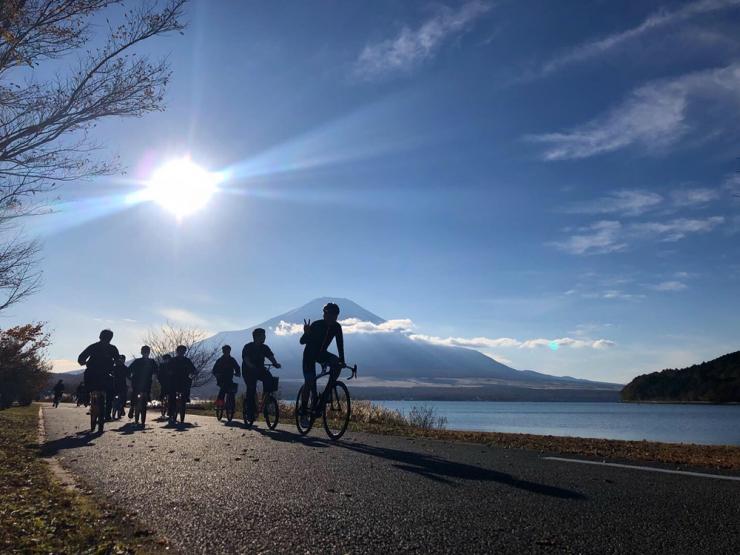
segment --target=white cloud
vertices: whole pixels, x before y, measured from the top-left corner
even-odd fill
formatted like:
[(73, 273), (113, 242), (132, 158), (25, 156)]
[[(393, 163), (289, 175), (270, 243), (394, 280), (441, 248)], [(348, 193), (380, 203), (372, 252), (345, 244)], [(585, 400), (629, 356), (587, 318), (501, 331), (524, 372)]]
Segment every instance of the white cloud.
[(701, 219), (678, 218), (664, 222), (649, 221), (633, 223), (625, 227), (618, 221), (599, 221), (577, 229), (575, 233), (563, 241), (557, 241), (545, 243), (570, 254), (580, 255), (603, 254), (622, 251), (626, 249), (631, 241), (652, 239), (664, 242), (675, 242), (684, 238), (691, 234), (708, 233), (724, 222), (725, 218), (721, 216), (714, 216)]
[(684, 290), (688, 287), (685, 283), (676, 280), (667, 281), (661, 282), (650, 287), (656, 291), (671, 292), (675, 292)]
[(609, 193), (603, 197), (590, 201), (573, 203), (565, 207), (564, 211), (570, 213), (597, 214), (606, 214), (615, 213), (627, 216), (637, 216), (659, 205), (663, 200), (662, 196), (654, 192), (639, 190), (618, 190)]
[(173, 308), (163, 308), (158, 311), (160, 315), (164, 316), (168, 320), (174, 323), (184, 325), (201, 327), (205, 328), (209, 327), (209, 323), (206, 319), (199, 316), (192, 312), (185, 309)]
[(273, 330), (275, 334), (279, 336), (297, 335), (303, 333), (303, 324), (291, 323), (281, 320), (278, 324)]
[(561, 347), (584, 348), (602, 349), (615, 346), (615, 342), (605, 339), (592, 340), (588, 339), (574, 339), (569, 337), (554, 339), (536, 338), (538, 339), (519, 340), (511, 338), (496, 338), (476, 337), (472, 338), (454, 337), (441, 337), (419, 334), (410, 334), (409, 338), (416, 341), (422, 341), (436, 345), (474, 348), (476, 349), (507, 348), (531, 349), (539, 347), (557, 348)]
[(540, 71), (540, 75), (546, 75), (568, 66), (595, 58), (626, 44), (651, 32), (661, 28), (688, 20), (698, 15), (740, 6), (740, 0), (703, 0), (696, 2), (691, 2), (674, 11), (670, 11), (663, 9), (650, 15), (641, 23), (637, 26), (599, 39), (583, 43), (559, 55), (543, 65)]
[(627, 248), (627, 244), (621, 241), (622, 226), (619, 221), (613, 221), (606, 220), (596, 222), (584, 228), (579, 228), (578, 232), (565, 240), (546, 243), (570, 254), (582, 255), (587, 254), (602, 254), (621, 251)]
[(718, 190), (707, 188), (696, 188), (692, 189), (684, 189), (676, 190), (671, 193), (674, 205), (681, 207), (693, 207), (707, 204), (719, 198), (720, 194)]
[(418, 29), (403, 28), (397, 37), (365, 46), (355, 64), (355, 74), (364, 79), (374, 79), (391, 73), (408, 71), (433, 57), (444, 42), (452, 36), (462, 33), (477, 19), (492, 7), (488, 4), (477, 0), (473, 0), (463, 4), (457, 11), (447, 7), (442, 7), (439, 13), (426, 21)]
[(410, 332), (414, 327), (413, 322), (409, 319), (399, 319), (387, 320), (379, 324), (375, 324), (371, 322), (361, 320), (354, 318), (349, 318), (339, 322), (342, 324), (344, 333), (381, 333), (404, 332)]
[[(740, 63), (723, 68), (700, 71), (675, 78), (655, 81), (635, 89), (625, 101), (607, 113), (573, 129), (561, 132), (531, 135), (526, 137), (529, 141), (545, 145), (543, 156), (546, 160), (580, 159), (618, 150), (633, 145), (638, 145), (647, 150), (661, 149), (673, 144), (683, 137), (688, 130), (695, 126), (686, 121), (689, 105), (698, 99), (712, 104), (740, 104)], [(728, 121), (724, 121), (726, 127), (733, 125)]]
[(56, 373), (65, 372), (76, 370), (80, 370), (80, 366), (76, 360), (64, 359), (51, 359), (52, 368), (52, 372)]
[[(387, 320), (378, 324), (368, 321), (363, 321), (356, 318), (350, 318), (339, 321), (341, 322), (344, 334), (360, 334), (367, 333), (371, 334), (378, 333), (410, 332), (415, 327), (411, 319), (397, 319)], [(281, 320), (278, 325), (274, 328), (274, 333), (280, 336), (303, 334), (303, 324), (285, 322)]]
[(711, 231), (716, 227), (722, 224), (726, 220), (721, 216), (714, 216), (703, 219), (692, 219), (682, 218), (676, 219), (666, 222), (646, 222), (633, 224), (630, 228), (631, 233), (641, 236), (656, 236), (659, 240), (667, 242), (674, 242), (684, 238), (688, 235), (694, 233), (706, 233)]

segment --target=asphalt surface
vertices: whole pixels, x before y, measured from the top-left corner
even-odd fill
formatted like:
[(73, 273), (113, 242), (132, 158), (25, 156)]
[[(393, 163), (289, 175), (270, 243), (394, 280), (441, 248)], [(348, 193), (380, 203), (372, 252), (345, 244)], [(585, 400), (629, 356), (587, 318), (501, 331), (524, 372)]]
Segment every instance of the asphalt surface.
[(102, 435), (87, 433), (88, 418), (84, 409), (63, 405), (58, 408), (44, 407), (48, 450), (83, 483), (112, 503), (129, 508), (146, 527), (171, 541), (172, 550), (188, 553), (393, 553), (406, 551), (427, 553), (534, 552), (625, 553), (736, 553), (740, 542), (740, 482), (544, 460), (538, 453), (477, 445), (349, 433), (337, 443), (329, 442), (321, 429), (302, 439), (290, 424), (270, 433), (263, 426), (248, 430), (237, 424), (228, 426), (211, 417), (188, 415), (186, 427), (170, 428), (153, 419), (144, 431), (134, 430), (125, 420), (109, 424)]

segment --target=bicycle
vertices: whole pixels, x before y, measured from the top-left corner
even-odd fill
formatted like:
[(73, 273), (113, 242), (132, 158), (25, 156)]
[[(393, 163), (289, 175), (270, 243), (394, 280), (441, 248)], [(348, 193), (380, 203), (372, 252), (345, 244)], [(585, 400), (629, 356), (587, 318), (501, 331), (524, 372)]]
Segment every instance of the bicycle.
[(228, 422), (232, 421), (235, 413), (236, 405), (235, 395), (238, 389), (238, 384), (233, 382), (232, 382), (226, 392), (225, 398), (222, 405), (219, 405), (217, 400), (215, 411), (216, 409), (216, 419), (220, 421), (225, 413)]
[[(279, 383), (279, 377), (272, 376), (271, 383), (267, 384), (263, 379), (262, 411), (266, 424), (271, 431), (277, 427), (279, 419), (279, 405), (276, 395)], [(251, 415), (247, 415), (247, 396), (246, 392), (243, 401), (243, 419), (246, 426), (251, 426), (254, 422), (259, 411), (259, 405), (255, 401), (255, 412)], [(271, 364), (266, 364), (264, 368), (267, 373), (274, 366)]]
[(99, 433), (103, 433), (105, 418), (105, 391), (92, 391), (90, 394), (90, 411), (91, 433), (95, 432), (96, 425)]
[(148, 402), (147, 396), (142, 392), (137, 392), (134, 404), (134, 413), (135, 423), (138, 424), (140, 420), (141, 427), (144, 428), (145, 426), (146, 414)]
[[(313, 392), (309, 390), (308, 404), (313, 409), (303, 406), (303, 392), (306, 384), (302, 385), (298, 392), (296, 403), (295, 418), (297, 429), (301, 435), (306, 435), (312, 428), (317, 417), (322, 416), (325, 431), (331, 440), (337, 440), (341, 438), (347, 429), (351, 415), (351, 400), (348, 388), (343, 382), (338, 380), (339, 375), (330, 390), (331, 378), (319, 400), (315, 400)], [(345, 369), (351, 370), (351, 374), (347, 381), (357, 377), (357, 365), (352, 366), (344, 365), (339, 372)], [(322, 371), (315, 380), (331, 375), (327, 364), (321, 364)], [(308, 419), (308, 426), (302, 427), (301, 420), (301, 414), (306, 414)]]
[(169, 424), (176, 424), (178, 415), (179, 415), (180, 423), (184, 423), (186, 407), (185, 396), (184, 392), (174, 392), (169, 394), (168, 404), (169, 406), (168, 414), (169, 420)]

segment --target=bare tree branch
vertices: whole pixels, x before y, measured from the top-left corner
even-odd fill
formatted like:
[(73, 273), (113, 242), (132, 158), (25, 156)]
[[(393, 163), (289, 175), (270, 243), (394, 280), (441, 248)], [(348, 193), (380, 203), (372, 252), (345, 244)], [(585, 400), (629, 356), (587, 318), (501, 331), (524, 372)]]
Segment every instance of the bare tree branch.
[[(99, 147), (91, 141), (89, 132), (100, 120), (111, 117), (139, 117), (149, 112), (164, 110), (164, 91), (171, 76), (167, 60), (152, 60), (135, 52), (136, 46), (153, 37), (183, 29), (182, 17), (185, 0), (163, 0), (131, 3), (134, 7), (123, 14), (123, 22), (118, 25), (109, 24), (107, 41), (103, 47), (85, 49), (92, 39), (91, 18), (110, 6), (123, 4), (113, 0), (0, 0), (0, 224), (6, 227), (22, 217), (43, 213), (44, 198), (61, 182), (110, 173), (116, 170), (115, 161), (97, 159), (92, 156)], [(14, 237), (4, 246), (0, 230), (0, 264), (0, 311), (38, 289), (40, 275), (32, 269), (39, 244)], [(79, 56), (68, 73), (48, 82), (36, 82), (34, 69), (47, 60), (73, 55)]]
[(183, 345), (187, 348), (186, 356), (192, 360), (197, 372), (193, 379), (193, 388), (208, 384), (213, 378), (211, 371), (213, 365), (220, 355), (220, 345), (208, 345), (204, 341), (208, 336), (207, 332), (194, 328), (177, 326), (169, 322), (157, 329), (150, 330), (141, 341), (151, 347), (152, 355), (159, 361), (164, 354), (175, 355), (176, 346)]

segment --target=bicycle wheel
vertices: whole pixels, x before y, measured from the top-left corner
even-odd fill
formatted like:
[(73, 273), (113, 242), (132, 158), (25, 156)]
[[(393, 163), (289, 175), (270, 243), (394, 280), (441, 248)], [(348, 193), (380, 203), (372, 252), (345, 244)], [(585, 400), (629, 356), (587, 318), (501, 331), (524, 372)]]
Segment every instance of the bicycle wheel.
[(266, 424), (270, 430), (274, 430), (278, 424), (279, 418), (279, 407), (277, 401), (274, 396), (270, 394), (264, 401), (264, 410), (263, 412)]
[[(313, 406), (313, 396), (312, 392), (309, 392), (308, 401), (308, 407), (305, 407), (302, 402), (302, 396), (305, 385), (304, 385), (299, 389), (295, 405), (295, 421), (297, 429), (301, 435), (306, 435), (312, 428), (314, 421), (314, 416), (313, 412), (308, 408)], [(301, 421), (301, 413), (303, 412), (307, 413), (307, 426), (303, 428)]]
[(331, 398), (324, 403), (323, 410), (323, 422), (326, 433), (333, 440), (338, 440), (345, 432), (349, 423), (351, 412), (351, 404), (349, 392), (344, 383), (337, 381), (331, 391)]
[(219, 422), (222, 419), (224, 412), (223, 408), (219, 407), (217, 407), (216, 410), (216, 417)]
[(230, 422), (233, 420), (235, 411), (235, 400), (233, 394), (229, 393), (226, 397), (225, 408), (226, 417), (228, 422)]

